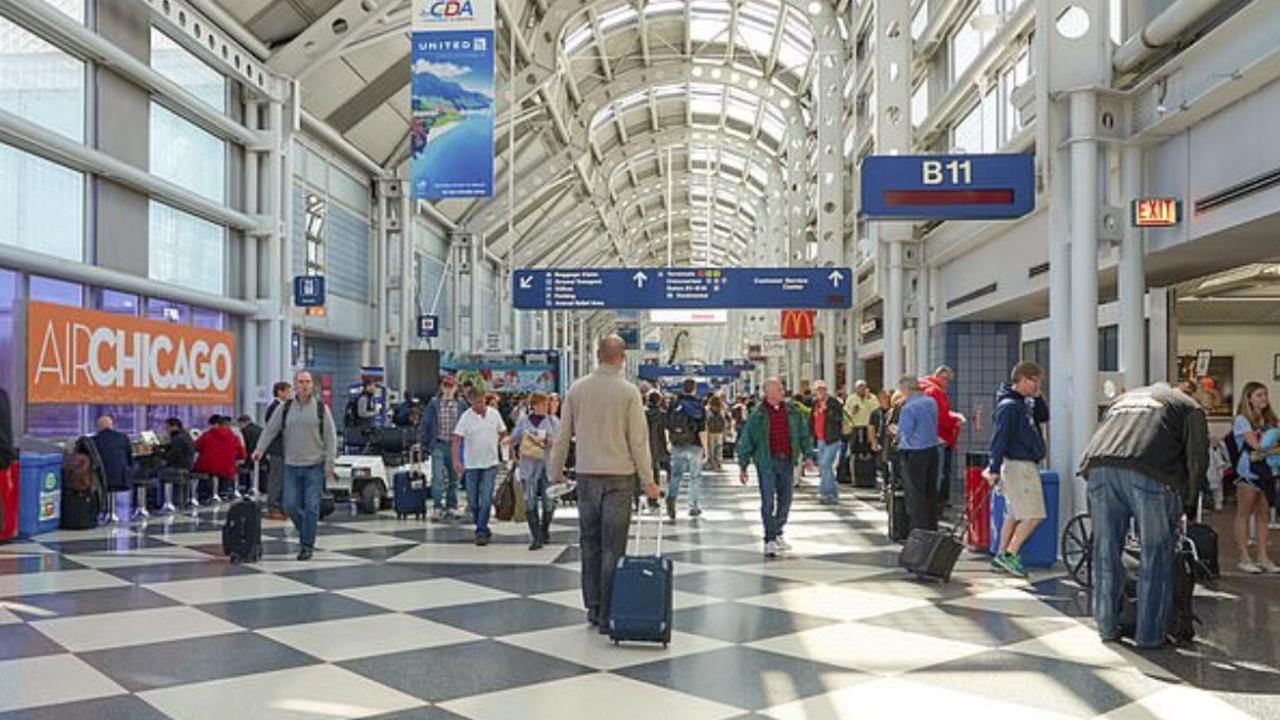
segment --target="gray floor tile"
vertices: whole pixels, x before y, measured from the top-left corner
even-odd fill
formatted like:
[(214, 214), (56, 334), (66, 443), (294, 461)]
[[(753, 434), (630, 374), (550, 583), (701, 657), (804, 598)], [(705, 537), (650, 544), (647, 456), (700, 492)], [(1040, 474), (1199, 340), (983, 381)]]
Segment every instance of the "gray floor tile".
[(456, 579), (519, 594), (528, 595), (572, 589), (581, 587), (581, 574), (552, 565), (544, 566), (525, 566), (464, 575)]
[[(762, 555), (760, 551), (725, 548), (706, 548), (708, 549), (691, 550), (671, 553), (666, 556), (676, 563), (692, 563), (704, 566), (758, 565), (762, 559)], [(762, 549), (764, 544), (760, 540)]]
[(132, 695), (123, 695), (114, 697), (56, 705), (52, 705), (7, 712), (0, 712), (0, 720), (169, 720), (169, 716), (159, 711), (144, 701)]
[(426, 610), (412, 613), (422, 618), (445, 624), (489, 637), (496, 637), (569, 625), (580, 624), (584, 621), (584, 613), (580, 610), (526, 598), (521, 598), (466, 605), (460, 605)]
[(477, 642), (368, 658), (340, 663), (342, 667), (400, 691), (435, 703), (590, 673), (591, 669), (534, 652), (488, 640)]
[(411, 543), (407, 543), (402, 545), (395, 545), (369, 548), (346, 550), (341, 550), (333, 551), (338, 554), (345, 555), (378, 562), (389, 560), (406, 551), (416, 546)]
[(895, 629), (933, 637), (970, 643), (994, 648), (1026, 640), (1043, 634), (1044, 623), (1031, 618), (1025, 618), (989, 611), (958, 607), (930, 605), (873, 617), (860, 621), (866, 624)]
[(206, 637), (195, 640), (185, 640), (81, 653), (79, 657), (130, 691), (135, 692), (254, 674), (319, 663), (317, 659), (257, 634), (245, 632)]
[(256, 573), (260, 571), (251, 565), (233, 565), (224, 558), (212, 558), (208, 561), (142, 565), (134, 567), (109, 568), (103, 571), (121, 579), (137, 584), (153, 584), (165, 582), (218, 577)]
[(677, 611), (673, 618), (673, 626), (681, 631), (735, 643), (747, 643), (774, 636), (795, 633), (829, 624), (835, 621), (768, 608), (729, 602), (703, 606)]
[(171, 547), (171, 544), (150, 536), (129, 534), (120, 536), (94, 539), (53, 541), (41, 543), (48, 548), (67, 555), (99, 553), (149, 548)]
[(697, 594), (713, 596), (729, 600), (781, 592), (802, 587), (803, 583), (796, 582), (750, 573), (735, 572), (728, 570), (717, 570), (683, 575), (677, 571), (675, 582), (676, 589)]
[(43, 634), (26, 624), (6, 624), (0, 626), (0, 660), (6, 660), (64, 653), (66, 652), (62, 647)]
[(416, 565), (388, 565), (370, 564), (281, 573), (282, 576), (326, 590), (338, 590), (364, 586), (421, 580), (431, 577)]
[(141, 587), (120, 587), (26, 596), (10, 611), (29, 620), (118, 612), (176, 605), (175, 601)]
[(319, 592), (315, 594), (245, 600), (232, 602), (201, 605), (199, 609), (249, 629), (259, 629), (287, 625), (291, 625), (384, 614), (387, 610), (341, 595)]
[(26, 556), (6, 556), (0, 555), (0, 575), (39, 572), (47, 572), (63, 570), (85, 569), (84, 565), (75, 562), (60, 554), (46, 553), (46, 554)]
[(369, 718), (366, 720), (468, 720), (463, 717), (438, 707), (422, 707)]
[(831, 691), (870, 679), (869, 675), (845, 669), (744, 647), (731, 647), (618, 670), (616, 674), (719, 702), (753, 710), (759, 710), (803, 698)]

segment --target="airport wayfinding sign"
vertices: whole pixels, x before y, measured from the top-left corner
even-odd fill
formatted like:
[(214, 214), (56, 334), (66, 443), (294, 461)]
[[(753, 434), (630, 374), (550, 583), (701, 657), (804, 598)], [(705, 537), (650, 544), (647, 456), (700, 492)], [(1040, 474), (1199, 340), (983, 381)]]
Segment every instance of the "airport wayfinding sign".
[(1031, 212), (1035, 205), (1035, 182), (1034, 159), (1031, 154), (981, 154), (977, 155), (875, 155), (864, 158), (861, 170), (862, 212), (867, 219), (877, 220), (949, 220), (1018, 218)]
[(824, 268), (662, 268), (546, 268), (517, 270), (512, 277), (515, 308), (523, 310), (672, 309), (724, 309), (769, 308), (846, 309), (852, 306), (852, 270), (846, 267)]

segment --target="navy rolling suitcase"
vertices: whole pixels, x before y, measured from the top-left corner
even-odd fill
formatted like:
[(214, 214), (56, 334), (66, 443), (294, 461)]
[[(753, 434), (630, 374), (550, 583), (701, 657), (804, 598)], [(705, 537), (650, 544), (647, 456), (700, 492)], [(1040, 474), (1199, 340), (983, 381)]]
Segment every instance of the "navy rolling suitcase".
[(427, 511), (427, 504), (429, 493), (424, 473), (410, 470), (396, 472), (393, 481), (393, 505), (398, 518), (403, 518), (412, 515), (420, 519), (425, 519)]
[(667, 647), (671, 641), (673, 613), (673, 562), (661, 555), (663, 514), (657, 511), (657, 547), (654, 555), (640, 555), (640, 539), (643, 514), (636, 515), (636, 531), (633, 552), (620, 558), (614, 573), (608, 623), (609, 637), (616, 644), (625, 641), (655, 642)]

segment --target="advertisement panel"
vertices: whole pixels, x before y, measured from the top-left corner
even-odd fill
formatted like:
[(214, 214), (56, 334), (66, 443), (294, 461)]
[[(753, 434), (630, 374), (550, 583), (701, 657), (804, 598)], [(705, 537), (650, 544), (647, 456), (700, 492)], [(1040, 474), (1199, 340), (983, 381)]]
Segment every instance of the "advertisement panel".
[(557, 392), (557, 370), (550, 365), (495, 364), (460, 364), (446, 368), (446, 373), (454, 375), (461, 383), (469, 382), (484, 390), (499, 393), (526, 393), (536, 391), (546, 393)]
[(416, 199), (485, 198), (493, 196), (495, 108), (494, 0), (415, 0), (411, 53), (411, 194)]
[(27, 402), (33, 404), (135, 404), (232, 405), (235, 399), (235, 340), (231, 333), (33, 301), (27, 305), (28, 349), (27, 374)]

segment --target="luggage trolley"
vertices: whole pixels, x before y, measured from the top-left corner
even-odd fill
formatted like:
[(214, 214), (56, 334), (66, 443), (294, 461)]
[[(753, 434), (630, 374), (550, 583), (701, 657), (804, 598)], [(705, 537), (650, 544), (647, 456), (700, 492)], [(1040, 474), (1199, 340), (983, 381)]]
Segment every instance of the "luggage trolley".
[[(1064, 528), (1061, 539), (1061, 558), (1071, 578), (1082, 587), (1088, 589), (1092, 587), (1092, 570), (1093, 566), (1092, 545), (1093, 538), (1091, 517), (1088, 511), (1072, 517)], [(1203, 566), (1197, 546), (1185, 532), (1185, 519), (1178, 523), (1175, 533), (1175, 547), (1190, 553), (1197, 565)], [(1140, 559), (1140, 541), (1131, 519), (1124, 546), (1124, 554), (1135, 560)]]

